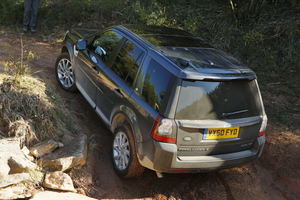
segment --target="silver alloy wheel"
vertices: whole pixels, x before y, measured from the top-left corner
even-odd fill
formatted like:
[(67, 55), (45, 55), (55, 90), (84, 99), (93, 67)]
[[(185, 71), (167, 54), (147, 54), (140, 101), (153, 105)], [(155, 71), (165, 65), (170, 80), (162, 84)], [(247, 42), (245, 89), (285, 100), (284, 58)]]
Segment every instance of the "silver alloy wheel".
[(128, 138), (126, 134), (120, 131), (120, 132), (117, 133), (114, 139), (113, 147), (113, 151), (114, 159), (115, 164), (119, 170), (124, 170), (127, 168), (130, 158), (130, 149), (129, 142)]
[(69, 59), (64, 58), (59, 61), (57, 71), (58, 78), (61, 83), (64, 87), (69, 88), (74, 85), (73, 70), (72, 65)]

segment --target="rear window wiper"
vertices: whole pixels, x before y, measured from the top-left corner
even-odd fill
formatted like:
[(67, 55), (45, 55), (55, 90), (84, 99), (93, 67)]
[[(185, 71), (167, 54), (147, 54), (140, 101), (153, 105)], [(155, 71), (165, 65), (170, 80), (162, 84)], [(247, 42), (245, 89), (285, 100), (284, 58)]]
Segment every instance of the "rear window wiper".
[(224, 116), (224, 117), (238, 114), (244, 113), (250, 111), (248, 110), (242, 110), (240, 111), (233, 112), (227, 113), (223, 113), (222, 116)]

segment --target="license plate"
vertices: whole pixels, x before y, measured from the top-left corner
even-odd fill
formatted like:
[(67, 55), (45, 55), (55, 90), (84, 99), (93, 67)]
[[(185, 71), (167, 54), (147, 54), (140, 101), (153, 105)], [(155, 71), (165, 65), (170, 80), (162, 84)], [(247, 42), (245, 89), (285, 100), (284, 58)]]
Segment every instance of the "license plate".
[(220, 139), (235, 138), (237, 138), (239, 134), (239, 131), (240, 127), (233, 127), (231, 128), (217, 128), (205, 129), (204, 133), (203, 140)]

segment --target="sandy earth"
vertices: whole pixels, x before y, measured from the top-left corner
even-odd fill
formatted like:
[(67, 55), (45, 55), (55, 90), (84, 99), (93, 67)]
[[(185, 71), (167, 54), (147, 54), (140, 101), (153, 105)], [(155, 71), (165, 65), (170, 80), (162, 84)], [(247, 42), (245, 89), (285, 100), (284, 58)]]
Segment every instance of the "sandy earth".
[[(89, 136), (94, 135), (98, 146), (93, 155), (89, 158), (88, 165), (77, 172), (77, 180), (74, 181), (79, 192), (98, 199), (160, 199), (165, 200), (184, 199), (184, 200), (193, 199), (300, 199), (300, 124), (288, 127), (276, 122), (269, 120), (266, 134), (266, 144), (261, 157), (256, 161), (240, 168), (236, 168), (214, 172), (194, 174), (164, 174), (164, 179), (158, 179), (155, 172), (146, 169), (144, 173), (140, 178), (132, 180), (124, 180), (119, 178), (114, 171), (112, 165), (110, 155), (110, 145), (112, 141), (112, 135), (108, 129), (80, 93), (68, 93), (59, 88), (59, 86), (55, 79), (54, 66), (55, 61), (60, 52), (60, 43), (51, 44), (52, 36), (44, 37), (38, 34), (33, 35), (31, 33), (23, 35), (23, 39), (25, 50), (34, 52), (38, 58), (30, 63), (33, 75), (40, 78), (44, 81), (49, 84), (66, 100), (77, 119), (79, 127)], [(267, 114), (270, 112), (279, 112), (283, 109), (292, 105), (299, 108), (300, 104), (299, 97), (293, 99), (274, 93), (276, 86), (272, 86), (262, 93)], [(9, 48), (15, 50), (17, 55), (20, 50), (20, 39), (16, 35), (3, 30), (0, 34), (0, 69), (3, 70), (2, 64), (4, 59), (8, 57), (8, 53), (4, 49), (2, 44), (8, 45)], [(81, 184), (79, 175), (84, 176), (86, 170), (93, 173), (93, 184), (88, 186)], [(299, 115), (294, 116), (296, 122), (300, 122)]]

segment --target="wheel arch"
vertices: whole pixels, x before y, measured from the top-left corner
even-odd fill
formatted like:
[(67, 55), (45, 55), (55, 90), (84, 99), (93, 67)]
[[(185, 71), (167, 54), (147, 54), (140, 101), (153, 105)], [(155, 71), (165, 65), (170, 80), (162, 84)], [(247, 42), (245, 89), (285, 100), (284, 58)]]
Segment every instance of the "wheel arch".
[(70, 56), (70, 53), (67, 47), (65, 46), (64, 45), (61, 49), (61, 53), (68, 53)]
[(125, 113), (119, 112), (117, 113), (116, 113), (112, 119), (111, 126), (110, 128), (112, 133), (114, 133), (115, 129), (121, 125), (122, 124), (127, 123), (129, 124), (132, 131), (133, 131), (133, 129), (129, 119), (123, 114)]
[(74, 60), (74, 58), (73, 51), (71, 43), (67, 43), (69, 44), (64, 44), (61, 48), (61, 54), (64, 53), (68, 53), (68, 54), (70, 57), (72, 64)]
[[(124, 106), (121, 106), (121, 110), (114, 115), (111, 121), (111, 130), (113, 134), (115, 130), (118, 126), (119, 126), (124, 123), (128, 123), (129, 124), (131, 129), (134, 136), (136, 146), (138, 146), (137, 143), (139, 143), (143, 141), (141, 132), (138, 125), (137, 120), (136, 114), (133, 111), (133, 110), (128, 107)], [(139, 151), (137, 147), (137, 149), (137, 154)]]

